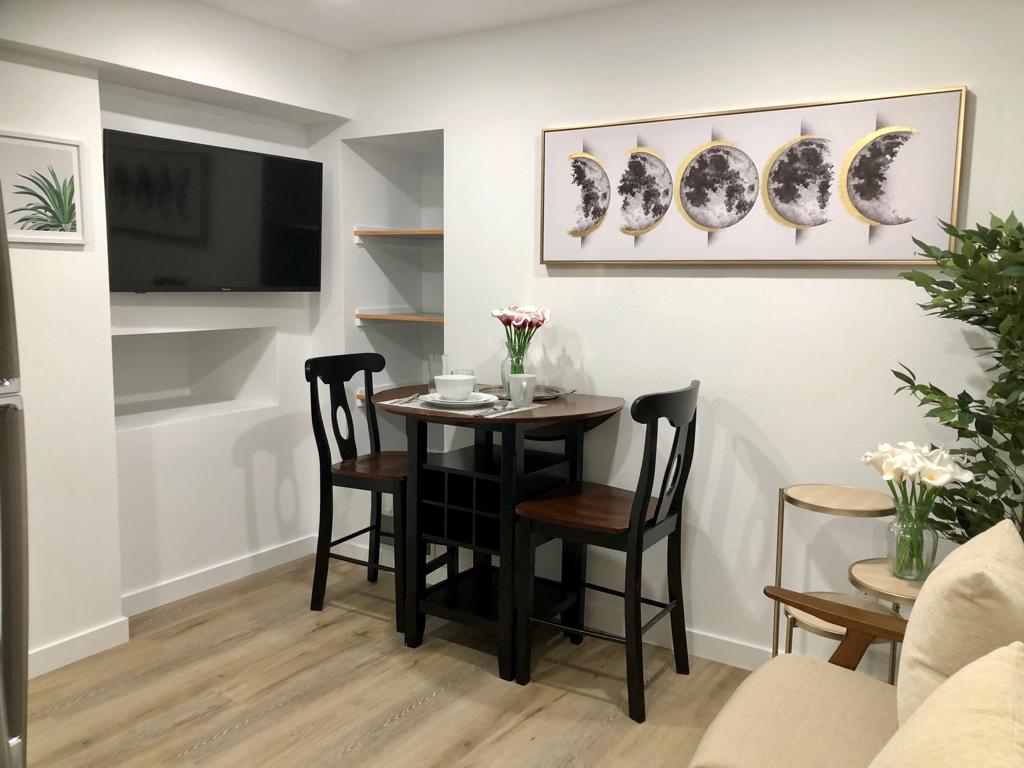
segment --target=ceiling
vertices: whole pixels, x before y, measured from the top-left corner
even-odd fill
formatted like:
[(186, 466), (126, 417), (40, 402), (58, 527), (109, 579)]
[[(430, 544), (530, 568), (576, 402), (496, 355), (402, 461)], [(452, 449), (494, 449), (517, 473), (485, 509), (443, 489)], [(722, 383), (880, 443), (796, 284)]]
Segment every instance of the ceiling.
[(208, 4), (243, 17), (314, 39), (342, 49), (354, 51), (443, 37), (456, 34), (591, 11), (604, 8), (634, 4), (643, 0), (287, 0), (202, 0)]

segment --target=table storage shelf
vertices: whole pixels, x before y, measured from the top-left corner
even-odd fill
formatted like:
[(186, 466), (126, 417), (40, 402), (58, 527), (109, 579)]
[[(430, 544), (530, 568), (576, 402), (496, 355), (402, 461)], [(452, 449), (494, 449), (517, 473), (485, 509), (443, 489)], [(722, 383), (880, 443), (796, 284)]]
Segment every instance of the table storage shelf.
[[(499, 618), (499, 568), (489, 564), (475, 566), (451, 578), (427, 588), (420, 603), (420, 609), (425, 613), (449, 620), (479, 625), (491, 630), (496, 630)], [(575, 599), (575, 593), (565, 589), (560, 582), (538, 577), (535, 581), (535, 599), (540, 609), (552, 613), (557, 613), (569, 607)]]

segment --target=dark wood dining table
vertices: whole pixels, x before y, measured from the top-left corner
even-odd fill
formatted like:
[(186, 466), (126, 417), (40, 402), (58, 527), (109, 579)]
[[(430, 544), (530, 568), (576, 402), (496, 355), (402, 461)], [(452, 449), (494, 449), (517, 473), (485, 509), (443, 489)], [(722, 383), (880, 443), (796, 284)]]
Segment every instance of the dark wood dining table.
[[(426, 614), (482, 626), (497, 635), (499, 675), (508, 681), (514, 678), (514, 623), (515, 507), (518, 502), (558, 486), (582, 480), (584, 433), (606, 421), (625, 406), (622, 398), (572, 393), (546, 402), (536, 409), (489, 417), (430, 407), (418, 407), (386, 402), (428, 392), (426, 385), (390, 389), (373, 395), (372, 401), (379, 410), (405, 418), (408, 459), (405, 524), (406, 582), (405, 643), (412, 648), (422, 643)], [(583, 619), (586, 547), (569, 545), (562, 550), (562, 582), (537, 578), (534, 599), (570, 621)], [(474, 445), (440, 454), (427, 454), (427, 436), (430, 423), (474, 429)], [(439, 583), (426, 586), (426, 544), (440, 544), (448, 549), (447, 577)], [(527, 441), (562, 442), (562, 452), (526, 448)], [(458, 549), (473, 550), (473, 566), (465, 571), (459, 570)], [(495, 445), (494, 434), (500, 436), (500, 445)]]

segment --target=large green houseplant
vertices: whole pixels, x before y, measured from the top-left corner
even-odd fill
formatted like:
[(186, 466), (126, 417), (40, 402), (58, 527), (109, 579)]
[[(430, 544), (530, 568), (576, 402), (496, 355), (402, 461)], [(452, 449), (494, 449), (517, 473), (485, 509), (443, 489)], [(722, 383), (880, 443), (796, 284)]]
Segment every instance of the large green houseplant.
[(958, 443), (952, 452), (964, 467), (975, 475), (977, 482), (966, 484), (955, 483), (940, 489), (935, 502), (931, 524), (942, 536), (961, 543), (1004, 519), (1012, 519), (1020, 528), (1024, 503), (1024, 287), (1024, 227), (1013, 213), (1005, 220), (992, 216), (990, 225), (964, 230), (943, 222), (942, 227), (956, 244), (952, 250), (914, 241), (924, 255), (935, 261), (939, 274), (917, 270), (902, 275), (924, 289), (931, 298), (919, 306), (940, 317), (958, 319), (981, 330), (988, 341), (975, 351), (991, 360), (990, 385), (981, 398), (965, 391), (953, 396), (932, 383), (922, 383), (910, 368), (892, 371), (904, 384), (896, 390), (910, 392), (931, 418), (957, 431)]

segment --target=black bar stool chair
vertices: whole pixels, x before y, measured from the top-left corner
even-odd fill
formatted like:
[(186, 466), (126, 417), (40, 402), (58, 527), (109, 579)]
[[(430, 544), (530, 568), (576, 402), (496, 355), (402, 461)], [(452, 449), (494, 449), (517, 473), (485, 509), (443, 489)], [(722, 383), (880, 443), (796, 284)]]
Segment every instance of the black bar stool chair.
[[(517, 682), (524, 685), (530, 681), (532, 623), (561, 628), (573, 640), (585, 635), (626, 645), (629, 716), (637, 722), (645, 721), (645, 705), (642, 648), (642, 635), (668, 614), (671, 618), (676, 673), (689, 674), (686, 640), (681, 569), (681, 513), (683, 496), (693, 457), (699, 382), (693, 381), (689, 387), (677, 391), (641, 396), (631, 406), (632, 419), (647, 426), (643, 459), (635, 494), (618, 488), (585, 482), (567, 486), (517, 504), (517, 613), (516, 664)], [(533, 601), (535, 554), (537, 547), (554, 537), (579, 546), (595, 545), (626, 552), (625, 592), (584, 582), (584, 587), (625, 598), (625, 637), (584, 628), (582, 604), (571, 615), (579, 619), (571, 625), (554, 620), (553, 615), (535, 615)], [(641, 588), (643, 551), (668, 536), (668, 604), (642, 597)], [(655, 482), (659, 423), (664, 418), (674, 430), (672, 446), (656, 497), (651, 497)], [(655, 606), (659, 611), (643, 623), (641, 605)]]
[[(310, 609), (316, 611), (323, 610), (329, 560), (335, 559), (367, 567), (367, 581), (376, 582), (379, 571), (393, 572), (395, 577), (396, 625), (399, 632), (403, 631), (405, 587), (404, 582), (404, 551), (405, 483), (407, 468), (406, 452), (381, 452), (377, 417), (372, 401), (373, 391), (372, 374), (382, 371), (385, 365), (384, 357), (374, 352), (312, 358), (305, 363), (305, 376), (310, 385), (312, 424), (319, 457), (321, 499), (318, 537)], [(371, 517), (369, 526), (332, 540), (334, 486), (371, 491)], [(344, 385), (360, 372), (364, 375), (365, 408), (369, 434), (370, 454), (358, 455), (353, 420)], [(332, 453), (322, 416), (319, 395), (319, 380), (329, 387), (332, 429), (340, 458), (339, 463), (332, 463)], [(369, 559), (365, 561), (332, 552), (332, 547), (369, 532)], [(392, 494), (394, 510), (394, 534), (381, 530), (383, 493)], [(393, 538), (396, 568), (379, 565), (380, 541), (381, 536)], [(339, 409), (344, 413), (344, 431), (338, 421)]]

